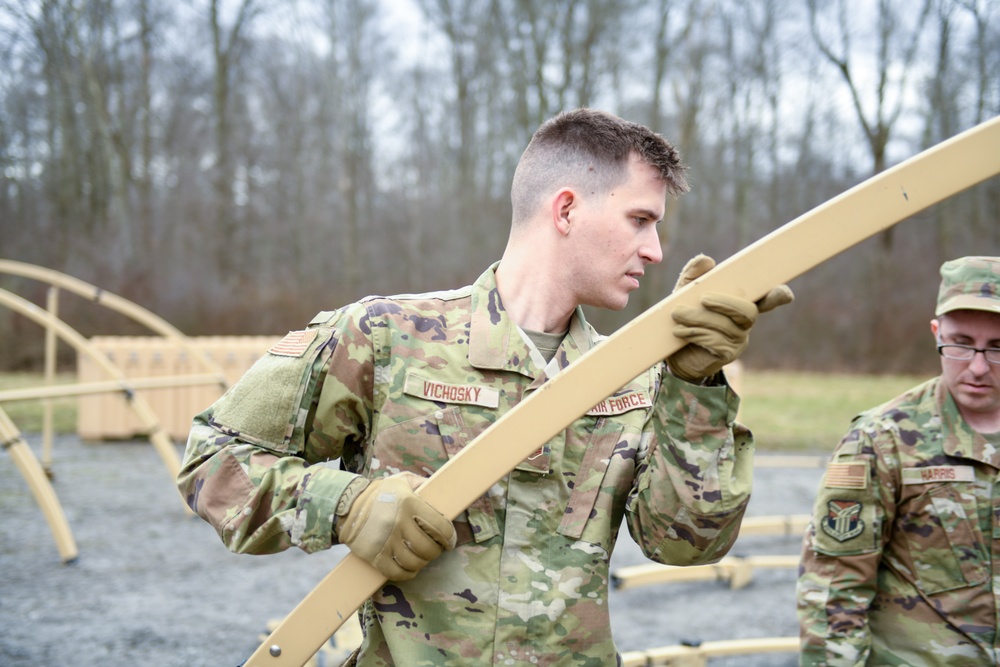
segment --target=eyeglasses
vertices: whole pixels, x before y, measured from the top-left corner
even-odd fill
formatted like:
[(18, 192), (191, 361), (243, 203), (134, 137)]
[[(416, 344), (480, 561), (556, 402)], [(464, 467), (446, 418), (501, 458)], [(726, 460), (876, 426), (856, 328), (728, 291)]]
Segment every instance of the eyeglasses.
[(971, 346), (958, 344), (939, 344), (937, 348), (940, 355), (946, 358), (955, 360), (970, 361), (974, 358), (976, 354), (982, 352), (985, 358), (988, 363), (1000, 365), (1000, 348), (976, 348)]

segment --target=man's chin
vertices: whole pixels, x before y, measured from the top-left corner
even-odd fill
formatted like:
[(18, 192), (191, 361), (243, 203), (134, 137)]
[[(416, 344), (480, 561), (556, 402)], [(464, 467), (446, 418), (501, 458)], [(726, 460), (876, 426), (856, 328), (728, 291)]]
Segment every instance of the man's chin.
[(629, 296), (625, 295), (623, 298), (615, 302), (610, 303), (602, 307), (608, 310), (615, 311), (620, 311), (625, 309), (628, 304)]
[(603, 309), (613, 311), (621, 311), (628, 305), (630, 293), (626, 292), (619, 295), (608, 295), (603, 298), (595, 298), (582, 302), (581, 305), (589, 307)]

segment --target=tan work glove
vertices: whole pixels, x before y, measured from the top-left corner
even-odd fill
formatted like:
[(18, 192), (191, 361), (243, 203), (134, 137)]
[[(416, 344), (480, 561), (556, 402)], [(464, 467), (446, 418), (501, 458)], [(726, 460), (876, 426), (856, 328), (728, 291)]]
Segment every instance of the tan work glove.
[[(794, 296), (788, 285), (779, 285), (758, 301), (754, 302), (730, 295), (715, 293), (704, 293), (700, 300), (700, 307), (679, 306), (671, 313), (676, 325), (672, 331), (673, 335), (689, 343), (669, 357), (668, 364), (673, 375), (689, 382), (698, 382), (715, 374), (742, 354), (749, 342), (749, 332), (758, 315), (793, 301)], [(704, 274), (716, 265), (711, 257), (700, 254), (689, 260), (682, 270), (674, 289), (676, 291)]]
[(426, 480), (412, 473), (405, 472), (372, 481), (357, 496), (336, 522), (336, 531), (339, 542), (350, 547), (351, 551), (374, 566), (389, 580), (402, 581), (412, 579), (428, 562), (441, 554), (443, 550), (452, 550), (457, 542), (453, 523), (413, 492)]

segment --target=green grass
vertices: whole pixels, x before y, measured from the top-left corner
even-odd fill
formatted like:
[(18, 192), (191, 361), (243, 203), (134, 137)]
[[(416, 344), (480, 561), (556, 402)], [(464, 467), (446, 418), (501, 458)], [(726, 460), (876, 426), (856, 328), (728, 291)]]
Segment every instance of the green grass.
[[(927, 378), (915, 376), (861, 375), (749, 371), (735, 382), (742, 399), (740, 420), (752, 429), (759, 451), (795, 453), (829, 453), (845, 433), (853, 416), (861, 411), (886, 401)], [(5, 402), (2, 406), (20, 430), (27, 433), (40, 432), (42, 425), (42, 403), (38, 400)], [(76, 398), (54, 399), (54, 428), (57, 433), (74, 433), (76, 428)], [(13, 373), (0, 375), (0, 391), (43, 385), (41, 374)], [(58, 375), (57, 382), (66, 383), (76, 381), (72, 373)]]
[(860, 412), (884, 402), (930, 377), (905, 375), (863, 375), (749, 371), (736, 383), (742, 400), (739, 420), (753, 431), (758, 450), (794, 453), (828, 454), (845, 434), (853, 417)]
[[(43, 404), (40, 399), (28, 400), (4, 401), (0, 406), (7, 414), (21, 432), (26, 433), (42, 432), (43, 416)], [(76, 398), (59, 398), (52, 399), (53, 411), (53, 430), (57, 433), (72, 433), (76, 431)], [(44, 386), (44, 378), (42, 374), (28, 373), (0, 373), (0, 391), (6, 391)], [(55, 379), (55, 384), (67, 384), (77, 381), (74, 373), (59, 373)]]

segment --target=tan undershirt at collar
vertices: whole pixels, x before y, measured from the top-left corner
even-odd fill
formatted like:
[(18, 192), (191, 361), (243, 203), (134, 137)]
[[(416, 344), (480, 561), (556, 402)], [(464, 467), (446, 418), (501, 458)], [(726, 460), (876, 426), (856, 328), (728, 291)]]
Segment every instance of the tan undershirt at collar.
[(547, 363), (553, 358), (558, 348), (568, 332), (568, 330), (560, 333), (552, 333), (540, 332), (522, 329), (524, 333), (532, 342)]

